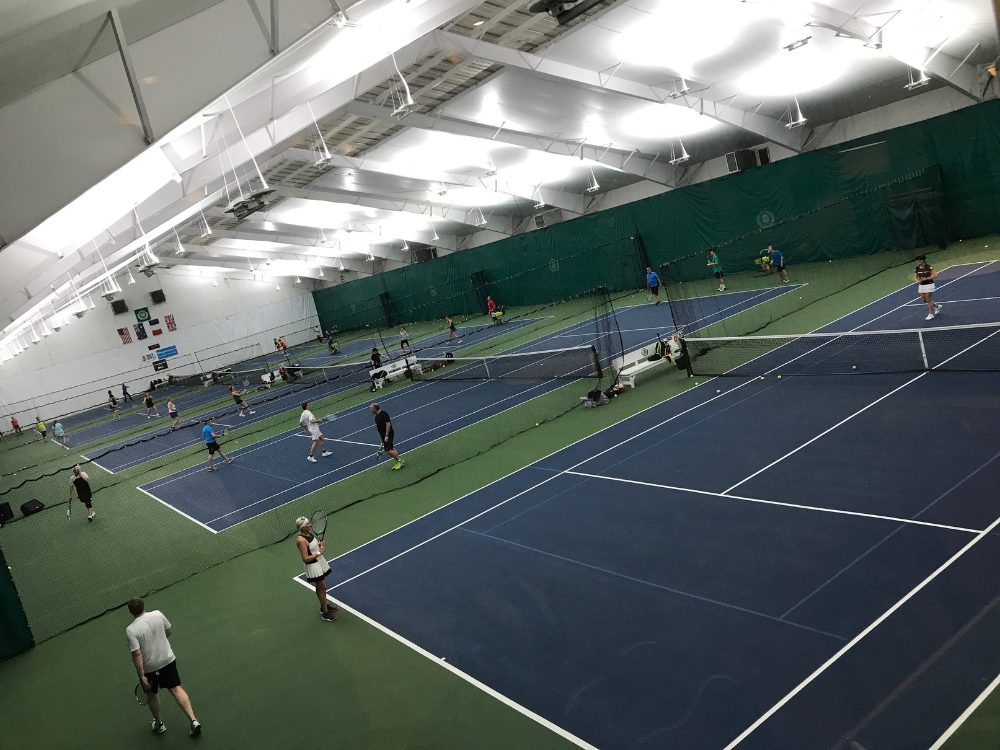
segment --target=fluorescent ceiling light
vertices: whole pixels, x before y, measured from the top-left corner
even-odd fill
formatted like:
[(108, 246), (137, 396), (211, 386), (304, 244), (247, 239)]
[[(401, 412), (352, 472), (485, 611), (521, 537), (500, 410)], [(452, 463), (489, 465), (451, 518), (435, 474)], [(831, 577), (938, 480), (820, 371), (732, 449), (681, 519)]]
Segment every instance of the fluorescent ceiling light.
[(526, 186), (533, 186), (542, 185), (565, 181), (578, 169), (590, 162), (585, 160), (582, 165), (580, 160), (571, 157), (526, 150), (523, 158), (519, 162), (499, 168), (498, 175), (501, 181), (505, 180), (515, 184)]
[(674, 105), (648, 104), (639, 107), (622, 117), (618, 123), (621, 130), (634, 137), (665, 140), (671, 138), (689, 137), (718, 128), (719, 123), (692, 110)]

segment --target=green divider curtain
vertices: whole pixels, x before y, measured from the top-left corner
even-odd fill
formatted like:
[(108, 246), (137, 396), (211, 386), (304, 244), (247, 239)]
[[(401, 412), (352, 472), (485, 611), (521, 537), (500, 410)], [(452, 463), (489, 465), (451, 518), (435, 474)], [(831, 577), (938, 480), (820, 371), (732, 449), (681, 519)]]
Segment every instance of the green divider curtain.
[(0, 662), (31, 648), (34, 644), (33, 637), (27, 622), (25, 614), (15, 587), (5, 557), (0, 549)]

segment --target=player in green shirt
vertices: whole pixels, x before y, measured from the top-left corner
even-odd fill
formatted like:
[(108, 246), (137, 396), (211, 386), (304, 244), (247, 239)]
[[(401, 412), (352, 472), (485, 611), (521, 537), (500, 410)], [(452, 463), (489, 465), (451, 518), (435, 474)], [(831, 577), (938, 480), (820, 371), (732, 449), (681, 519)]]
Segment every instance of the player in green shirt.
[(715, 249), (714, 248), (707, 251), (708, 259), (707, 265), (714, 273), (715, 277), (719, 282), (718, 292), (724, 292), (726, 288), (725, 285), (722, 267)]

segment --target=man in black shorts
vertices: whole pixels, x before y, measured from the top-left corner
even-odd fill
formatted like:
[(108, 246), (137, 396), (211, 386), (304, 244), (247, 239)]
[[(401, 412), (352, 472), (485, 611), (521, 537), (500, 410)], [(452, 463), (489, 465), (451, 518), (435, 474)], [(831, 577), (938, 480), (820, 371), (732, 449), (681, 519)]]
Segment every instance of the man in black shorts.
[(158, 691), (161, 686), (169, 691), (190, 722), (190, 736), (195, 737), (200, 735), (202, 728), (195, 715), (189, 696), (182, 687), (176, 664), (176, 658), (170, 646), (171, 624), (158, 609), (146, 613), (143, 599), (135, 597), (128, 601), (127, 607), (134, 620), (125, 630), (132, 658), (140, 683), (148, 698), (148, 707), (153, 718), (152, 731), (157, 735), (167, 731), (161, 717)]
[(72, 502), (74, 492), (80, 501), (84, 504), (88, 511), (87, 520), (89, 522), (93, 521), (96, 514), (93, 507), (92, 500), (92, 496), (93, 492), (89, 482), (89, 476), (77, 464), (72, 470), (72, 477), (70, 487), (70, 502)]
[(394, 447), (394, 431), (390, 416), (389, 414), (380, 408), (379, 404), (375, 403), (370, 405), (370, 409), (374, 416), (377, 430), (381, 439), (381, 448), (396, 460), (391, 469), (396, 470), (401, 469), (404, 464), (402, 457)]

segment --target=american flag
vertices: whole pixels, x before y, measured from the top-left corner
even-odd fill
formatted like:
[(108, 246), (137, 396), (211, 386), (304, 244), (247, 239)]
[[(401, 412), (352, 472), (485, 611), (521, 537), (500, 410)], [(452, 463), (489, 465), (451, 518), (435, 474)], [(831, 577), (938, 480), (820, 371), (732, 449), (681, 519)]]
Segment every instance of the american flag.
[(168, 331), (176, 331), (176, 325), (173, 314), (168, 314), (164, 316), (164, 320), (166, 327)]
[(132, 343), (132, 338), (128, 328), (118, 328), (117, 331), (121, 339), (123, 344), (128, 344)]

